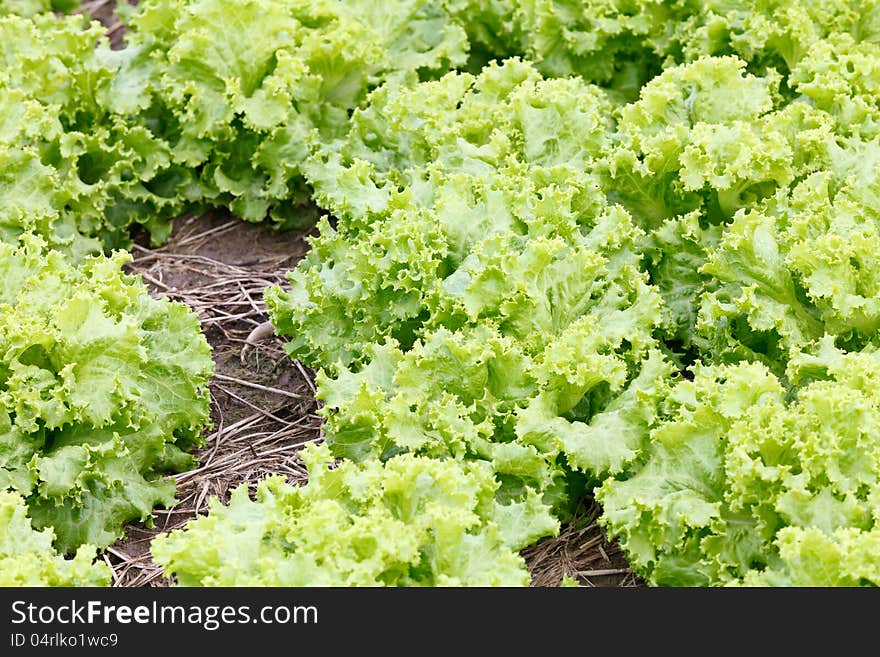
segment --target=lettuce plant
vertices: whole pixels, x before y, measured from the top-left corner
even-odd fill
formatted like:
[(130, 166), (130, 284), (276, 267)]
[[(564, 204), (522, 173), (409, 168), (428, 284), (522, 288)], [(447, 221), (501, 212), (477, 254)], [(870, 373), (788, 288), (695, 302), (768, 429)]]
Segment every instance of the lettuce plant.
[(814, 355), (805, 354), (790, 363), (787, 377), (794, 387), (790, 389), (762, 364), (752, 363), (697, 368), (693, 381), (682, 381), (673, 390), (636, 474), (624, 480), (608, 479), (597, 492), (604, 509), (601, 521), (620, 539), (634, 565), (652, 584), (690, 586), (728, 584), (794, 585), (798, 586), (880, 584), (875, 552), (880, 518), (880, 444), (877, 427), (880, 417), (877, 388), (878, 353), (874, 350), (846, 353), (836, 349), (828, 337)]
[[(480, 76), (453, 74), (409, 87), (385, 85), (371, 95), (369, 105), (353, 117), (351, 132), (306, 163), (318, 196), (340, 219), (335, 226), (323, 221), (309, 255), (290, 276), (292, 290), (269, 289), (266, 296), (277, 331), (292, 336), (289, 352), (325, 369), (319, 377), (319, 398), (326, 402), (326, 436), (335, 454), (355, 459), (384, 458), (398, 452), (488, 460), (502, 483), (500, 497), (520, 500), (534, 490), (562, 514), (579, 482), (572, 469), (596, 476), (623, 470), (641, 448), (655, 406), (672, 371), (652, 334), (660, 321), (660, 297), (641, 269), (637, 242), (643, 234), (620, 206), (609, 206), (598, 189), (598, 175), (590, 172), (609, 144), (608, 103), (602, 91), (576, 80), (545, 80), (528, 64), (514, 60), (487, 67)], [(370, 137), (391, 132), (398, 148), (383, 147)]]
[(201, 430), (209, 421), (208, 379), (214, 371), (209, 346), (200, 332), (197, 317), (182, 304), (151, 298), (141, 281), (120, 271), (130, 256), (124, 252), (88, 258), (76, 266), (57, 251), (47, 251), (43, 241), (26, 235), (19, 244), (0, 243), (0, 489), (12, 489), (26, 499), (29, 515), (37, 528), (53, 527), (60, 552), (73, 552), (81, 543), (103, 548), (121, 536), (124, 523), (137, 519), (149, 522), (154, 506), (174, 503), (175, 484), (164, 474), (192, 467), (195, 461), (187, 452), (201, 442)]
[(485, 464), (402, 455), (383, 463), (375, 459), (360, 465), (347, 460), (334, 468), (327, 466), (333, 460), (327, 446), (309, 446), (300, 453), (309, 470), (309, 483), (299, 487), (286, 484), (282, 477), (270, 477), (259, 484), (254, 502), (250, 499), (247, 485), (234, 490), (228, 507), (213, 498), (210, 515), (190, 522), (184, 529), (156, 537), (151, 547), (154, 558), (184, 586), (517, 586), (528, 584), (529, 575), (521, 556), (514, 552), (556, 524), (547, 513), (525, 514), (522, 508), (499, 505), (493, 495), (498, 484)]
[(93, 546), (81, 545), (72, 559), (66, 559), (53, 548), (53, 532), (50, 527), (40, 531), (34, 530), (27, 515), (27, 505), (19, 495), (6, 491), (0, 491), (0, 586), (6, 587), (15, 586), (108, 586), (111, 578), (110, 569), (102, 562), (95, 562), (96, 550)]

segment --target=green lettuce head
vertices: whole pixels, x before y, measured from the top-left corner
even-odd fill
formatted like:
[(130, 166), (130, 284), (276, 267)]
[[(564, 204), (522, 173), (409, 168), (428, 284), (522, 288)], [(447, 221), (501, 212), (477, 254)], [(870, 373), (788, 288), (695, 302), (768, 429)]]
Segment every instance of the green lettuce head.
[(87, 258), (82, 265), (73, 265), (59, 252), (48, 250), (41, 239), (25, 235), (18, 244), (0, 243), (0, 489), (13, 489), (26, 499), (31, 519), (38, 528), (53, 527), (58, 549), (70, 553), (83, 543), (104, 547), (122, 535), (123, 523), (137, 519), (149, 521), (154, 506), (173, 504), (175, 484), (162, 475), (192, 466), (195, 459), (186, 453), (201, 442), (201, 430), (209, 421), (208, 381), (214, 370), (209, 346), (201, 334), (196, 316), (182, 304), (153, 299), (139, 280), (120, 271), (130, 256), (124, 252)]

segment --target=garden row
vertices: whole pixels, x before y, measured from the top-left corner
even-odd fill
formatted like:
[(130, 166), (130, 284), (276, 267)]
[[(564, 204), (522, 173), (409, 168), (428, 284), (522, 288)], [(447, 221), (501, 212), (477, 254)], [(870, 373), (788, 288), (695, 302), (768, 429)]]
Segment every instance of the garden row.
[(168, 237), (172, 217), (203, 207), (225, 206), (247, 221), (271, 221), (281, 229), (306, 228), (312, 202), (322, 211), (308, 255), (289, 276), (290, 287), (265, 291), (273, 324), (294, 357), (317, 369), (326, 442), (302, 450), (310, 481), (300, 488), (269, 477), (252, 498), (244, 487), (183, 530), (153, 540), (153, 556), (183, 585), (510, 585), (530, 582), (518, 550), (557, 531), (586, 493), (603, 504), (602, 525), (621, 542), (636, 572), (655, 585), (880, 585), (880, 351), (880, 95), (880, 4), (850, 1), (636, 2), (448, 1), (149, 0), (125, 11), (126, 47), (112, 50), (98, 25), (47, 13), (0, 18), (0, 487), (7, 536), (32, 534), (26, 543), (0, 542), (10, 583), (97, 583), (109, 576), (91, 557), (121, 535), (123, 524), (174, 502), (174, 490), (162, 475), (187, 468), (208, 418), (209, 349), (186, 307), (150, 298), (140, 282), (120, 272), (134, 224), (144, 225), (156, 245)]

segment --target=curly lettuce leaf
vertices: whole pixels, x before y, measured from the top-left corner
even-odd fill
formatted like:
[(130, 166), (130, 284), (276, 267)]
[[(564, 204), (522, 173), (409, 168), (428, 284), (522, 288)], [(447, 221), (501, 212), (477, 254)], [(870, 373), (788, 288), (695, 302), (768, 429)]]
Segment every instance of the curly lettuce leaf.
[[(309, 470), (309, 482), (300, 488), (285, 483), (282, 477), (271, 477), (259, 483), (255, 502), (250, 499), (246, 485), (235, 490), (227, 507), (214, 498), (208, 516), (191, 522), (183, 529), (155, 537), (150, 548), (155, 559), (182, 586), (521, 586), (531, 581), (522, 558), (515, 552), (549, 527), (557, 527), (544, 506), (503, 506), (494, 500), (497, 483), (483, 464), (401, 455), (382, 463), (376, 459), (360, 464), (345, 460), (333, 469), (327, 466), (333, 460), (327, 446), (309, 446), (300, 453)], [(506, 534), (499, 528), (499, 518), (509, 529)]]
[(317, 147), (305, 166), (307, 178), (314, 187), (317, 202), (338, 217), (357, 220), (387, 212), (400, 187), (411, 188), (417, 202), (429, 206), (457, 193), (455, 189), (439, 189), (450, 175), (476, 181), (520, 163), (530, 172), (563, 167), (584, 173), (608, 145), (610, 134), (609, 103), (600, 90), (576, 79), (544, 80), (531, 64), (513, 58), (500, 64), (493, 62), (477, 75), (450, 73), (440, 79), (420, 84), (389, 83), (369, 94), (368, 103), (353, 114), (346, 135)]
[[(389, 336), (407, 347), (430, 315), (444, 316), (443, 325), (459, 325), (468, 319), (467, 298), (477, 299), (492, 281), (471, 281), (469, 270), (481, 268), (480, 251), (495, 259), (512, 246), (515, 252), (530, 234), (555, 239), (550, 249), (562, 265), (564, 244), (579, 241), (585, 258), (593, 242), (626, 243), (630, 226), (617, 237), (610, 226), (619, 220), (609, 216), (589, 239), (577, 233), (590, 230), (603, 205), (596, 178), (584, 173), (608, 143), (608, 121), (600, 116), (606, 103), (598, 91), (577, 81), (543, 81), (532, 67), (516, 60), (489, 67), (478, 77), (460, 73), (410, 87), (387, 85), (371, 95), (372, 104), (354, 116), (348, 137), (328, 145), (307, 166), (319, 202), (343, 220), (335, 224), (321, 222), (309, 256), (290, 274), (291, 291), (271, 287), (265, 294), (277, 329), (292, 338), (290, 353), (320, 365), (349, 364), (362, 356), (362, 346)], [(375, 139), (382, 134), (394, 134), (394, 141), (384, 146)], [(500, 303), (499, 288), (485, 312)]]
[(28, 513), (28, 508), (23, 498), (17, 494), (7, 491), (0, 491), (0, 587), (18, 586), (44, 587), (49, 586), (108, 586), (111, 579), (110, 569), (102, 562), (95, 561), (96, 550), (93, 546), (83, 545), (78, 548), (74, 557), (68, 560), (53, 548), (53, 531), (49, 528), (39, 531), (33, 529)]
[(445, 9), (467, 29), (472, 45), (472, 65), (479, 66), (493, 59), (520, 55), (532, 60), (544, 75), (555, 77), (579, 76), (605, 86), (622, 99), (631, 100), (642, 85), (665, 68), (704, 57), (734, 55), (750, 64), (750, 70), (762, 72), (774, 69), (785, 74), (813, 56), (815, 44), (830, 35), (849, 34), (859, 43), (875, 43), (880, 26), (876, 1), (824, 0), (809, 3), (802, 0), (621, 0), (494, 0), (486, 3), (473, 0), (445, 0)]
[(0, 488), (13, 488), (27, 500), (30, 516), (38, 528), (53, 527), (58, 549), (69, 553), (85, 542), (103, 548), (120, 536), (124, 522), (137, 519), (149, 522), (154, 506), (174, 503), (174, 484), (162, 474), (193, 465), (193, 458), (184, 453), (201, 442), (201, 430), (209, 421), (208, 379), (214, 371), (209, 347), (200, 332), (197, 318), (183, 305), (151, 298), (141, 282), (121, 272), (121, 266), (131, 257), (121, 251), (110, 257), (90, 257), (82, 265), (73, 265), (57, 251), (47, 251), (43, 241), (26, 235), (18, 245), (0, 243), (0, 467)]
[(839, 529), (830, 534), (815, 528), (786, 527), (779, 531), (777, 541), (782, 565), (775, 569), (747, 572), (740, 585), (766, 587), (819, 587), (838, 586), (843, 587), (880, 586), (880, 576), (876, 556), (880, 543), (880, 530), (865, 531), (849, 528)]
[(880, 47), (876, 39), (860, 40), (858, 33), (838, 32), (811, 45), (811, 55), (802, 59), (792, 70), (788, 81), (790, 86), (834, 118), (836, 131), (847, 136), (856, 136), (863, 139), (872, 139), (880, 134), (880, 112), (876, 100), (878, 92), (878, 71), (880, 67)]
[(11, 15), (30, 17), (34, 15), (51, 11), (55, 8), (62, 9), (70, 8), (70, 3), (66, 0), (0, 0), (0, 16)]
[(191, 206), (198, 196), (191, 188), (192, 174), (171, 165), (168, 145), (145, 126), (135, 124), (127, 116), (110, 112), (102, 102), (120, 73), (116, 54), (111, 51), (100, 24), (75, 17), (44, 15), (29, 19), (10, 17), (0, 19), (0, 110), (0, 159), (3, 163), (0, 181), (0, 238), (10, 241), (23, 232), (36, 231), (52, 245), (80, 259), (88, 253), (130, 244), (129, 226), (142, 223), (159, 243), (170, 234), (169, 218)]
[(804, 178), (789, 190), (781, 191), (756, 210), (739, 212), (716, 245), (709, 247), (701, 271), (711, 279), (710, 291), (700, 300), (696, 329), (703, 352), (715, 360), (757, 359), (782, 372), (790, 355), (814, 343), (825, 334), (833, 335), (840, 346), (856, 350), (875, 343), (880, 321), (880, 308), (877, 301), (880, 279), (875, 254), (880, 246), (880, 216), (876, 211), (880, 188), (876, 167), (880, 153), (876, 140), (868, 142), (840, 142), (830, 150), (830, 163), (823, 169)]
[(810, 246), (803, 242), (795, 250), (810, 250), (830, 237), (802, 200), (810, 190), (806, 182), (828, 171), (859, 170), (864, 164), (844, 160), (832, 117), (800, 99), (789, 103), (779, 89), (783, 79), (772, 70), (762, 77), (747, 72), (746, 62), (736, 57), (703, 57), (684, 65), (669, 68), (642, 88), (639, 100), (621, 108), (615, 141), (621, 145), (603, 161), (608, 198), (624, 205), (647, 234), (642, 244), (651, 281), (660, 289), (664, 304), (664, 330), (676, 359), (685, 364), (699, 358), (720, 362), (757, 359), (782, 372), (789, 350), (805, 347), (827, 331), (845, 333), (844, 323), (857, 317), (839, 318), (816, 311), (818, 287), (804, 281), (800, 270), (812, 266), (821, 277), (831, 273), (813, 252), (796, 265), (789, 252), (788, 233), (797, 226), (810, 226)]
[(218, 0), (155, 0), (141, 3), (129, 22), (128, 46), (121, 54), (121, 69), (106, 100), (113, 112), (141, 114), (142, 120), (171, 144), (172, 162), (189, 169), (197, 168), (203, 202), (228, 206), (245, 220), (260, 221), (269, 215), (280, 228), (302, 227), (302, 214), (291, 207), (307, 202), (311, 194), (300, 169), (313, 141), (329, 139), (345, 130), (349, 115), (379, 82), (397, 75), (429, 75), (463, 63), (468, 44), (463, 31), (432, 4), (421, 0), (399, 0), (394, 7), (368, 0), (346, 2), (271, 0), (249, 0), (232, 6)]
[(662, 330), (669, 344), (675, 348), (687, 350), (692, 346), (700, 299), (709, 286), (710, 279), (702, 270), (709, 256), (709, 250), (719, 242), (722, 231), (719, 226), (701, 224), (699, 211), (694, 211), (665, 221), (641, 239), (641, 249), (644, 253), (644, 265), (652, 284), (656, 286), (663, 302), (661, 309), (663, 316)]
[[(502, 499), (519, 501), (534, 491), (564, 517), (570, 494), (583, 487), (584, 479), (621, 471), (641, 452), (653, 411), (673, 370), (658, 351), (654, 331), (660, 323), (660, 298), (642, 270), (639, 242), (643, 234), (620, 206), (608, 206), (590, 169), (609, 146), (608, 101), (599, 90), (576, 80), (543, 80), (530, 64), (514, 60), (487, 66), (479, 76), (455, 74), (409, 87), (386, 85), (370, 95), (370, 104), (355, 114), (348, 137), (330, 144), (308, 165), (319, 199), (339, 216), (337, 223), (321, 222), (310, 253), (289, 276), (291, 291), (269, 288), (266, 298), (277, 333), (291, 337), (287, 351), (322, 370), (318, 396), (325, 401), (326, 437), (335, 454), (360, 461), (403, 453), (489, 461), (499, 480)], [(395, 135), (385, 147), (375, 138), (382, 133)]]
[[(634, 567), (652, 584), (689, 586), (786, 581), (816, 585), (846, 584), (874, 577), (863, 561), (878, 519), (877, 481), (880, 476), (880, 445), (877, 440), (880, 411), (876, 391), (877, 351), (840, 353), (827, 338), (817, 354), (792, 361), (787, 377), (798, 385), (790, 391), (763, 365), (754, 363), (697, 368), (693, 380), (679, 383), (671, 394), (665, 416), (652, 430), (650, 446), (632, 477), (606, 480), (596, 495), (603, 505), (602, 523), (621, 541)], [(832, 571), (827, 564), (839, 563), (843, 570)], [(816, 562), (806, 560), (815, 551)]]
[(876, 0), (853, 2), (849, 0), (819, 0), (807, 2), (800, 0), (748, 0), (733, 2), (725, 0), (710, 0), (700, 3), (685, 15), (675, 30), (674, 44), (686, 61), (706, 55), (735, 55), (749, 62), (753, 70), (776, 70), (787, 75), (808, 60), (821, 61), (822, 57), (817, 57), (817, 44), (827, 37), (850, 33), (858, 42), (876, 42), (880, 29), (880, 16)]
[(745, 60), (731, 57), (703, 57), (691, 63), (667, 69), (643, 87), (637, 101), (621, 108), (617, 134), (619, 145), (605, 161), (608, 197), (628, 207), (639, 225), (652, 230), (677, 215), (698, 211), (711, 223), (727, 222), (738, 209), (751, 206), (815, 169), (824, 161), (824, 147), (832, 134), (827, 117), (801, 102), (783, 106), (779, 92), (780, 76), (772, 71), (760, 78), (747, 72)]

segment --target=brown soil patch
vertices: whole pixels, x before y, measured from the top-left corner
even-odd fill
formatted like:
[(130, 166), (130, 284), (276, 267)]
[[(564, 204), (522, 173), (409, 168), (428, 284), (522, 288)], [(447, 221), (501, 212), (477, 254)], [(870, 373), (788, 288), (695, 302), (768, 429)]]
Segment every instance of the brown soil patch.
[(199, 468), (177, 475), (179, 503), (171, 510), (156, 510), (154, 529), (135, 522), (126, 527), (126, 538), (110, 547), (105, 558), (114, 570), (114, 583), (118, 586), (160, 586), (169, 584), (149, 556), (149, 543), (157, 533), (173, 530), (207, 510), (210, 497), (217, 496), (226, 501), (230, 489), (242, 483), (253, 485), (269, 473), (286, 475), (291, 482), (303, 482), (307, 476), (296, 454), (304, 444), (320, 439), (320, 426), (311, 371), (284, 354), (281, 340), (273, 336), (252, 346), (245, 343), (253, 328), (268, 320), (261, 294), (266, 286), (284, 282), (283, 276), (308, 249), (301, 234), (281, 234), (263, 226), (249, 225), (219, 210), (177, 221), (171, 240), (158, 250), (136, 245), (129, 271), (140, 275), (154, 295), (186, 303), (197, 313), (212, 349), (217, 371), (211, 384), (213, 429), (207, 432), (205, 447), (198, 451)]
[(532, 575), (532, 587), (558, 587), (566, 575), (576, 580), (580, 585), (590, 587), (627, 587), (642, 586), (643, 582), (632, 572), (620, 547), (616, 542), (609, 542), (604, 530), (596, 523), (602, 508), (593, 500), (585, 497), (571, 522), (563, 526), (558, 537), (548, 537), (521, 551)]

